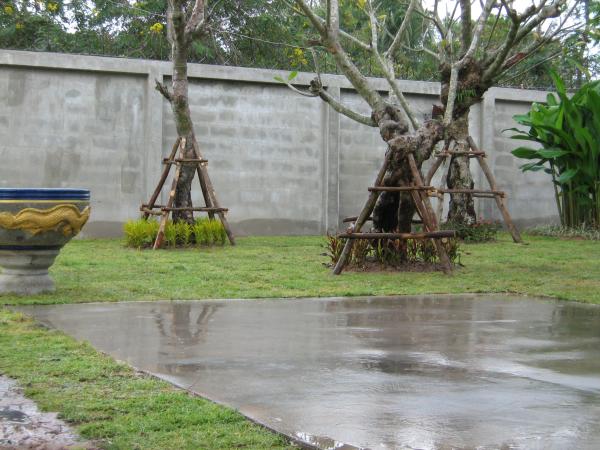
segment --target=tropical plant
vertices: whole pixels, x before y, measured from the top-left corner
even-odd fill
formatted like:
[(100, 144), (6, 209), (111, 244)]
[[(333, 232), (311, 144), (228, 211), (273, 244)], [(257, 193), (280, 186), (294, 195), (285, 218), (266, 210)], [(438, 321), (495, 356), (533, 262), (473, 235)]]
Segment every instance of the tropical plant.
[(515, 133), (512, 138), (540, 144), (540, 148), (520, 147), (512, 151), (514, 156), (532, 161), (520, 166), (524, 172), (542, 170), (551, 176), (555, 191), (556, 202), (562, 225), (569, 227), (591, 226), (600, 228), (600, 81), (588, 82), (571, 96), (567, 93), (564, 83), (558, 75), (552, 74), (558, 97), (553, 94), (548, 94), (546, 104), (534, 103), (527, 114), (513, 116), (520, 125), (530, 127), (527, 131), (511, 128)]

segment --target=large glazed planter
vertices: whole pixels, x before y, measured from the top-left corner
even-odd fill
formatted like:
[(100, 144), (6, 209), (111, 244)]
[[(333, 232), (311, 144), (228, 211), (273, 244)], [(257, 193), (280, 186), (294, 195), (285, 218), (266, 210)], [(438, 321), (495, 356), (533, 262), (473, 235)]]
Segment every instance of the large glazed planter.
[(0, 188), (0, 266), (2, 270), (0, 274), (0, 293), (13, 293), (27, 295), (54, 291), (54, 284), (49, 275), (48, 271), (62, 247), (80, 232), (90, 215), (90, 190), (78, 189), (24, 189)]

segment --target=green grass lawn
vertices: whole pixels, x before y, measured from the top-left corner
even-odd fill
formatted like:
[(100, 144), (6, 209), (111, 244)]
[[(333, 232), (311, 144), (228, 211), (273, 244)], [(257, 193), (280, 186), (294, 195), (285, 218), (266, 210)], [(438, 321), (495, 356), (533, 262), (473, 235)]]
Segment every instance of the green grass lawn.
[(51, 271), (58, 286), (56, 293), (29, 297), (0, 296), (0, 304), (33, 304), (170, 299), (239, 298), (381, 295), (478, 292), (510, 292), (595, 303), (600, 303), (600, 242), (526, 236), (527, 245), (512, 244), (507, 234), (501, 234), (499, 241), (483, 244), (462, 245), (461, 261), (464, 266), (448, 277), (440, 273), (345, 273), (334, 277), (323, 264), (326, 260), (323, 237), (262, 237), (240, 238), (236, 247), (181, 250), (141, 251), (125, 248), (120, 240), (86, 240), (73, 242), (63, 249)]
[[(463, 245), (461, 261), (464, 266), (448, 277), (440, 273), (346, 273), (334, 277), (325, 266), (323, 237), (264, 237), (240, 238), (238, 246), (198, 250), (140, 251), (124, 248), (120, 240), (87, 240), (71, 242), (62, 252), (51, 271), (58, 286), (57, 293), (27, 297), (0, 296), (1, 305), (173, 299), (288, 297), (379, 295), (478, 292), (510, 292), (600, 304), (600, 242), (526, 236), (527, 245), (514, 245), (504, 233), (498, 242)], [(187, 394), (151, 377), (142, 375), (60, 332), (41, 328), (20, 314), (0, 308), (0, 372), (16, 379), (43, 409), (60, 412), (85, 438), (92, 439), (104, 448), (127, 449), (137, 448), (150, 449), (192, 448), (211, 449), (251, 448), (261, 449), (290, 447), (283, 439), (251, 423), (233, 411)]]

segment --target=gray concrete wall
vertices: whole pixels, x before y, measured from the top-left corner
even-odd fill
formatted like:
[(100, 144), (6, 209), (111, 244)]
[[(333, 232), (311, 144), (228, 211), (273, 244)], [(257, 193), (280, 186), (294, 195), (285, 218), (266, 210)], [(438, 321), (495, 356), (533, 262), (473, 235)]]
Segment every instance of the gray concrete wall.
[[(121, 234), (123, 221), (137, 217), (139, 205), (147, 200), (160, 175), (162, 157), (168, 153), (176, 136), (170, 107), (154, 89), (154, 79), (169, 80), (170, 63), (154, 61), (0, 50), (0, 187), (89, 187), (92, 192), (93, 215), (86, 229), (86, 236), (112, 236)], [(386, 150), (376, 130), (341, 117), (320, 100), (298, 96), (272, 79), (277, 71), (192, 64), (189, 69), (191, 107), (201, 148), (209, 163), (209, 170), (222, 204), (230, 209), (229, 219), (238, 234), (317, 234), (336, 229), (343, 217), (358, 214)], [(509, 153), (519, 142), (510, 140), (501, 130), (513, 126), (512, 115), (526, 111), (533, 101), (544, 101), (544, 92), (493, 88), (471, 114), (471, 134), (488, 154), (489, 163), (501, 188), (509, 194), (509, 207), (517, 223), (528, 224), (556, 221), (552, 186), (543, 174), (520, 174), (520, 162)], [(423, 116), (429, 113), (440, 89), (437, 83), (402, 81), (410, 102)], [(342, 76), (326, 75), (323, 82), (332, 94), (365, 113), (368, 109)], [(492, 200), (481, 200), (476, 207), (485, 218), (500, 218)], [(312, 75), (300, 73), (296, 81), (306, 85)], [(372, 78), (373, 86), (386, 91), (385, 81)], [(480, 187), (487, 187), (479, 170), (475, 172)]]

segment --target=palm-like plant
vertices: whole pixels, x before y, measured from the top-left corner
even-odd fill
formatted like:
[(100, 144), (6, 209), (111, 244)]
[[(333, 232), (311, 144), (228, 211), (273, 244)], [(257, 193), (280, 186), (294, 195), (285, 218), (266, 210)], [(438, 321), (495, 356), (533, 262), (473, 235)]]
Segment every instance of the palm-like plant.
[(571, 97), (567, 94), (564, 83), (557, 74), (552, 74), (558, 97), (553, 94), (548, 94), (546, 104), (534, 103), (527, 114), (513, 116), (520, 125), (530, 127), (528, 131), (510, 128), (517, 133), (511, 138), (539, 143), (541, 148), (520, 147), (512, 151), (513, 155), (532, 161), (521, 166), (523, 172), (543, 170), (552, 176), (558, 209), (562, 226), (575, 227), (584, 225), (600, 227), (600, 80), (585, 84)]

